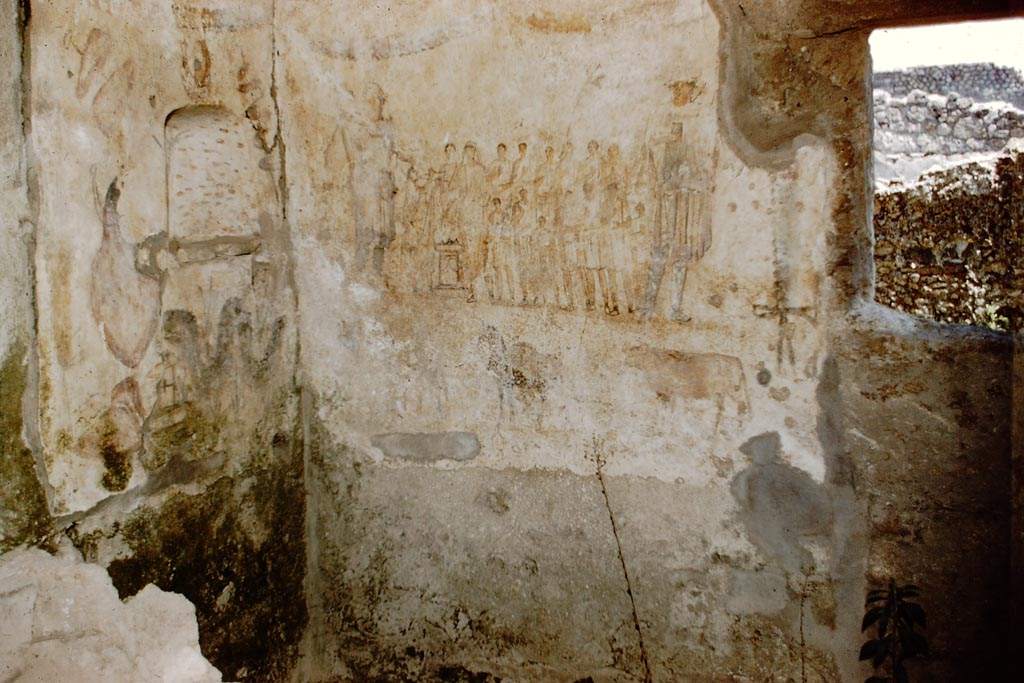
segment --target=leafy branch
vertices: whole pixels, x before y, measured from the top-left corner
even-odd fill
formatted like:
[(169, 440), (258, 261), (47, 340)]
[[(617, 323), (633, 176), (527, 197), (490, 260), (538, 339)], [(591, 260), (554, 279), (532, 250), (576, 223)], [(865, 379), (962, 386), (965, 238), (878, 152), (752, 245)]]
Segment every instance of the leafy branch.
[(904, 660), (929, 654), (926, 636), (917, 630), (926, 628), (926, 619), (924, 609), (912, 599), (919, 597), (920, 589), (912, 584), (897, 586), (894, 580), (890, 578), (888, 588), (869, 590), (865, 605), (865, 613), (862, 623), (862, 632), (875, 626), (876, 637), (866, 642), (860, 650), (860, 661), (869, 660), (877, 674), (868, 678), (865, 683), (909, 683), (908, 673), (904, 665)]

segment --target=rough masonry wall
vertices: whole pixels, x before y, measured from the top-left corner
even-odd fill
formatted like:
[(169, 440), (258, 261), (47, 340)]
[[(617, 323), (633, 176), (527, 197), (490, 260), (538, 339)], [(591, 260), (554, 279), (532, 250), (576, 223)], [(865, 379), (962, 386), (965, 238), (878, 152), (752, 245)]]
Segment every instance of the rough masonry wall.
[(875, 257), (877, 278), (875, 297), (878, 302), (918, 316), (943, 322), (978, 325), (1016, 332), (1024, 325), (1024, 281), (1019, 271), (1024, 237), (1024, 182), (1024, 153), (1017, 151), (998, 157), (994, 163), (971, 163), (925, 174), (918, 181), (879, 191), (874, 199)]
[(891, 577), (921, 586), (931, 657), (910, 664), (911, 680), (953, 681), (1012, 678), (1012, 665), (1003, 654), (1020, 636), (1008, 627), (1007, 592), (1011, 575), (1009, 539), (1011, 429), (1009, 405), (1013, 391), (1011, 339), (1006, 334), (923, 321), (876, 306), (866, 306), (851, 322), (834, 344), (844, 440), (858, 497), (867, 508), (867, 582), (880, 587)]
[(999, 101), (1013, 104), (1019, 109), (1024, 109), (1024, 79), (1018, 69), (987, 63), (959, 64), (912, 67), (895, 71), (877, 72), (873, 75), (873, 88), (884, 90), (897, 97), (906, 97), (914, 90), (945, 95), (952, 93), (978, 101), (989, 102)]
[(151, 583), (185, 594), (197, 607), (203, 650), (229, 680), (283, 680), (293, 670), (305, 621), (302, 445), (295, 380), (296, 328), (288, 229), (283, 209), (283, 173), (275, 105), (272, 3), (184, 2), (151, 3), (69, 2), (34, 3), (28, 26), (29, 139), (36, 182), (35, 269), (39, 438), (50, 510), (89, 560), (106, 566), (124, 599)]
[(965, 95), (937, 94), (933, 91), (915, 90), (904, 96), (895, 96), (885, 90), (877, 88), (877, 83), (874, 94), (874, 143), (876, 150), (885, 155), (936, 155), (945, 156), (977, 152), (1001, 151), (1011, 138), (1024, 138), (1024, 113), (1021, 108), (998, 103), (977, 103)]
[[(1022, 323), (1020, 279), (1016, 272), (1020, 239), (1021, 141), (1024, 136), (1024, 112), (1001, 101), (977, 104), (965, 94), (990, 100), (1014, 101), (1022, 79), (1017, 71), (986, 64), (914, 69), (874, 75), (874, 171), (876, 186), (873, 217), (876, 275), (875, 298), (878, 302), (915, 315), (944, 322), (980, 325), (1005, 330), (1017, 330)], [(1007, 97), (1000, 97), (998, 88), (1005, 88)]]

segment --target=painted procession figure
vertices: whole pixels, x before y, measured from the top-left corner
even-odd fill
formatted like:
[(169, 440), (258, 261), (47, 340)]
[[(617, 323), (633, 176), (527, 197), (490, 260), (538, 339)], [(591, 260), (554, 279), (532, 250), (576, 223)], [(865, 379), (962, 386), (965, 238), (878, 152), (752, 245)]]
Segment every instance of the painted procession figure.
[(692, 318), (682, 310), (687, 272), (690, 265), (703, 257), (711, 243), (710, 203), (712, 194), (711, 174), (704, 171), (696, 156), (697, 152), (684, 138), (682, 122), (673, 123), (671, 135), (665, 140), (659, 182), (660, 196), (653, 228), (644, 315), (651, 318), (660, 293), (668, 280), (670, 303), (669, 318), (681, 322), (687, 322)]
[(370, 178), (361, 201), (355, 201), (357, 263), (382, 269), (385, 286), (406, 291), (462, 298), (466, 301), (518, 306), (549, 305), (568, 310), (601, 310), (609, 316), (624, 314), (688, 321), (684, 298), (688, 269), (703, 257), (711, 243), (710, 207), (717, 154), (713, 138), (703, 138), (676, 122), (665, 137), (638, 139), (639, 149), (627, 154), (617, 141), (603, 145), (592, 138), (578, 159), (572, 143), (535, 145), (519, 140), (512, 155), (504, 142), (497, 142), (486, 161), (473, 141), (465, 142), (460, 155), (455, 143), (446, 139), (434, 163), (409, 158), (390, 140), (390, 126), (380, 109), (383, 96), (374, 101), (376, 126), (354, 129), (378, 144), (365, 144), (367, 173), (379, 151), (387, 153), (388, 164), (380, 175), (362, 173), (357, 163), (352, 180)]
[[(370, 84), (364, 96), (365, 113), (355, 108), (343, 111), (347, 118), (340, 131), (349, 172), (350, 189), (354, 205), (355, 235), (355, 262), (357, 270), (364, 271), (371, 268), (378, 274), (382, 274), (384, 253), (395, 240), (394, 197), (396, 192), (395, 167), (398, 160), (405, 157), (394, 146), (388, 118), (384, 114), (386, 98), (378, 84)], [(354, 135), (349, 135), (345, 127), (351, 128)]]

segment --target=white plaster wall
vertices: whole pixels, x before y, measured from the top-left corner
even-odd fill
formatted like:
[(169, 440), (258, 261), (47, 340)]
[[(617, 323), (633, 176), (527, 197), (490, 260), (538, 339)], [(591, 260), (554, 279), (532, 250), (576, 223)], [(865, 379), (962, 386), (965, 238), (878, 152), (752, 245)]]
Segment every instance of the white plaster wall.
[[(796, 635), (808, 603), (835, 604), (834, 579), (857, 571), (841, 569), (847, 501), (831, 500), (834, 450), (821, 432), (829, 315), (825, 265), (838, 167), (826, 142), (802, 136), (793, 155), (770, 170), (745, 165), (719, 122), (720, 22), (704, 3), (593, 2), (360, 4), (293, 3), (278, 10), (279, 76), (298, 290), (303, 385), (311, 392), (311, 510), (312, 671), (353, 681), (383, 670), (413, 680), (441, 662), (502, 676), (534, 675), (539, 680), (641, 680), (646, 669), (659, 681), (733, 665), (746, 675), (787, 670), (806, 657), (835, 670), (836, 618), (806, 619), (807, 646)], [(706, 208), (674, 223), (667, 218), (678, 176)], [(610, 216), (600, 199), (585, 201), (594, 176), (599, 198), (610, 180), (625, 186), (627, 211)], [(603, 294), (620, 277), (643, 283), (630, 298)], [(679, 308), (673, 300), (672, 262), (688, 265)], [(750, 633), (769, 630), (781, 645), (760, 656)], [(558, 199), (547, 195), (546, 148), (551, 147)], [(525, 142), (525, 181), (511, 170)], [(659, 276), (655, 255), (663, 247), (667, 265)], [(607, 160), (616, 145), (625, 171)]]
[[(810, 141), (790, 168), (774, 173), (744, 167), (722, 140), (716, 117), (718, 22), (700, 2), (652, 6), (594, 2), (587, 5), (497, 5), (481, 11), (472, 4), (434, 3), (323, 13), (317, 3), (296, 3), (279, 19), (284, 61), (284, 118), (289, 147), (290, 212), (296, 236), (305, 379), (321, 399), (318, 413), (335, 438), (382, 459), (370, 442), (376, 433), (467, 431), (478, 435), (482, 450), (469, 466), (593, 470), (585, 455), (594, 437), (608, 440), (616, 450), (608, 471), (706, 485), (729, 480), (739, 457), (735, 446), (768, 428), (782, 432), (788, 459), (820, 480), (825, 470), (816, 437), (814, 389), (822, 355), (821, 284), (834, 166), (824, 146)], [(588, 141), (598, 141), (601, 154), (617, 143), (628, 168), (648, 149), (659, 165), (665, 142), (675, 121), (683, 122), (687, 147), (714, 182), (707, 201), (712, 235), (709, 249), (688, 268), (683, 299), (688, 322), (673, 322), (664, 286), (650, 321), (639, 312), (613, 315), (574, 304), (493, 302), (470, 274), (455, 290), (432, 283), (445, 228), (438, 219), (428, 255), (403, 255), (403, 231), (416, 230), (408, 205), (431, 193), (406, 182), (410, 167), (419, 178), (445, 174), (444, 145), (453, 143), (456, 166), (468, 141), (476, 144), (485, 169), (503, 142), (514, 161), (519, 142), (527, 142), (527, 164), (543, 163), (542, 148), (573, 146), (571, 171), (585, 170)], [(394, 186), (393, 217), (360, 219), (360, 183), (369, 183), (354, 150), (375, 146), (387, 165), (380, 170)], [(358, 261), (359, 232), (396, 234), (379, 271)], [(466, 259), (487, 234), (486, 216), (461, 221)], [(630, 236), (638, 253), (652, 248), (647, 226)], [(673, 84), (691, 83), (693, 101), (674, 102)], [(529, 259), (521, 247), (519, 269), (511, 279), (528, 277)], [(562, 279), (562, 271), (540, 264), (545, 282)]]
[[(168, 458), (148, 447), (176, 428), (172, 441), (193, 440), (184, 459), (199, 459), (203, 430), (189, 416), (230, 411), (240, 420), (211, 419), (225, 426), (212, 445), (216, 451), (230, 450), (246, 434), (241, 422), (259, 419), (273, 392), (257, 390), (247, 373), (270, 348), (295, 348), (292, 325), (273, 331), (293, 310), (280, 207), (275, 112), (272, 97), (272, 3), (84, 3), (68, 1), (43, 4), (34, 9), (31, 28), (32, 144), (39, 179), (36, 274), (40, 367), (40, 429), (55, 514), (83, 511), (113, 494), (143, 487)], [(114, 482), (110, 459), (122, 460)]]
[[(809, 669), (852, 679), (866, 544), (848, 456), (879, 452), (857, 475), (905, 462), (877, 448), (879, 424), (921, 461), (969, 452), (950, 431), (921, 442), (917, 403), (892, 418), (890, 374), (927, 373), (930, 348), (905, 351), (871, 331), (855, 338), (839, 366), (830, 358), (837, 335), (829, 285), (848, 278), (857, 226), (834, 239), (833, 209), (848, 223), (862, 212), (834, 193), (860, 178), (857, 124), (804, 113), (863, 70), (825, 61), (856, 35), (790, 39), (804, 49), (737, 84), (722, 83), (721, 24), (703, 1), (413, 2), (188, 0), (174, 3), (60, 0), (35, 5), (30, 34), (30, 146), (39, 187), (33, 227), (2, 216), (0, 312), (22, 322), (1, 328), (0, 349), (8, 349), (29, 320), (22, 235), (34, 231), (40, 434), (55, 514), (79, 513), (128, 492), (89, 521), (91, 534), (164, 486), (234, 474), (254, 440), (254, 451), (298, 453), (270, 401), (293, 390), (290, 360), (301, 342), (308, 559), (306, 585), (311, 614), (306, 673), (335, 680), (420, 680), (446, 666), (540, 680), (679, 680), (687, 676), (797, 677)], [(738, 154), (745, 143), (718, 118), (724, 101), (753, 105), (733, 118), (747, 125), (761, 114), (777, 128), (751, 137), (765, 144), (804, 126), (835, 132), (836, 141), (800, 136), (788, 150)], [(277, 541), (251, 482), (239, 476), (240, 512), (256, 545)], [(3, 168), (22, 178), (18, 104), (3, 100)], [(822, 90), (768, 112), (778, 68), (801, 71), (791, 83), (817, 83)], [(96, 545), (109, 562), (130, 552), (115, 530)], [(216, 165), (249, 174), (244, 184), (206, 180)], [(866, 360), (891, 347), (902, 363), (893, 370)], [(868, 415), (845, 434), (846, 402)], [(123, 457), (127, 479), (111, 481), (110, 454)], [(767, 44), (746, 54), (768, 55), (780, 36), (757, 36)], [(3, 186), (18, 206), (25, 191), (16, 181)], [(686, 221), (667, 218), (683, 204), (693, 209)], [(940, 395), (942, 416), (962, 400)], [(520, 142), (530, 174), (517, 174)], [(685, 263), (685, 288), (670, 276)], [(556, 171), (542, 168), (550, 146)], [(3, 60), (12, 84), (19, 68)]]
[(18, 3), (9, 0), (0, 4), (0, 83), (5, 95), (0, 101), (0, 202), (5, 208), (0, 214), (0, 311), (0, 358), (5, 358), (12, 344), (20, 341), (26, 343), (24, 337), (31, 310), (31, 287), (27, 268), (28, 238), (29, 232), (22, 223), (28, 219), (22, 117), (21, 76), (21, 42)]

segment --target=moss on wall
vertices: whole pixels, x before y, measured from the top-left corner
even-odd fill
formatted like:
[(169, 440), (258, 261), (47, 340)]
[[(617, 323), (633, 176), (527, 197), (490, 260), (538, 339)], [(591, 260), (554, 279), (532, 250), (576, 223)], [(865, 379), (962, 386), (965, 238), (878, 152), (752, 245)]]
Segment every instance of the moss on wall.
[(12, 349), (0, 365), (0, 554), (22, 544), (33, 545), (44, 543), (52, 528), (52, 522), (45, 499), (45, 494), (36, 474), (34, 456), (22, 439), (22, 400), (25, 389), (27, 369), (24, 363), (25, 349), (21, 344)]
[(110, 529), (76, 538), (87, 559), (100, 560), (96, 549), (103, 538), (116, 538), (130, 549), (130, 555), (110, 561), (108, 570), (122, 598), (133, 595), (149, 583), (184, 595), (196, 605), (203, 654), (230, 680), (266, 682), (288, 680), (298, 658), (298, 646), (308, 619), (302, 581), (305, 574), (305, 490), (302, 479), (301, 439), (279, 431), (268, 446), (256, 446), (252, 463), (236, 474), (219, 478), (198, 495), (175, 493), (160, 506), (144, 506)]

